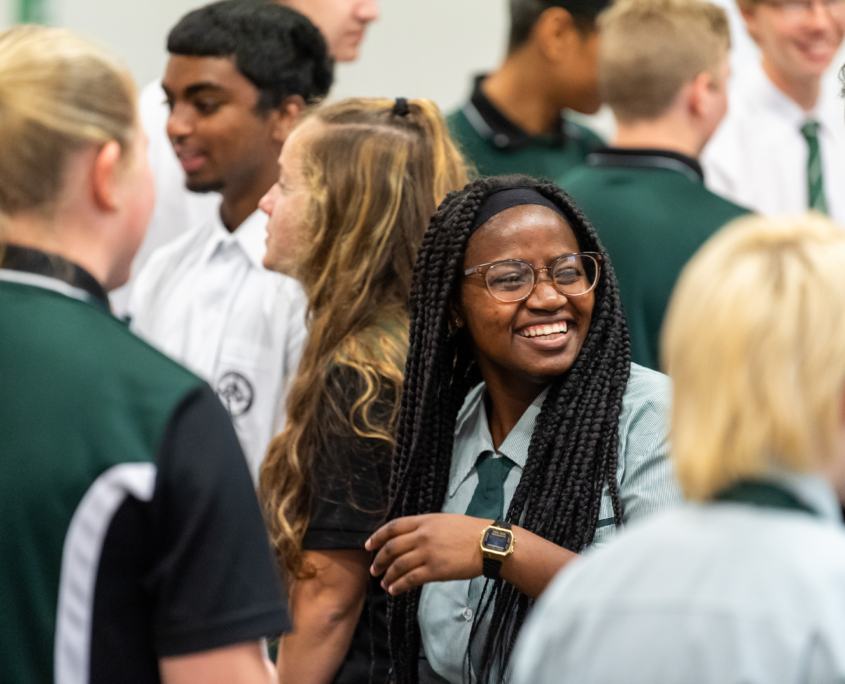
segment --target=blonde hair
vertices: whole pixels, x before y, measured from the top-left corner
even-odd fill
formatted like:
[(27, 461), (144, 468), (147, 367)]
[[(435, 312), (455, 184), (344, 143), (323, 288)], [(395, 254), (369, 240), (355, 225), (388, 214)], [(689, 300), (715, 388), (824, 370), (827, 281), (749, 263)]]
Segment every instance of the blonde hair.
[(669, 108), (684, 85), (705, 71), (718, 80), (718, 68), (727, 55), (730, 47), (729, 23), (725, 11), (713, 4), (702, 0), (618, 0), (598, 18), (601, 35), (598, 64), (598, 83), (602, 98), (611, 108), (618, 120), (626, 123), (658, 117)]
[(683, 271), (669, 306), (662, 338), (663, 364), (674, 383), (671, 442), (679, 480), (688, 498), (706, 500), (733, 483), (762, 474), (774, 466), (797, 472), (808, 470), (831, 455), (840, 422), (845, 365), (845, 231), (823, 216), (815, 214), (777, 221), (763, 216), (739, 219), (710, 239)]
[(136, 92), (134, 82), (123, 64), (108, 51), (66, 30), (27, 25), (0, 33), (0, 216), (10, 216), (23, 211), (35, 211), (50, 215), (63, 185), (63, 175), (68, 157), (88, 144), (101, 144), (116, 140), (126, 152), (129, 148), (136, 122)]
[[(310, 190), (310, 201), (293, 275), (302, 283), (309, 301), (309, 337), (287, 401), (287, 428), (271, 444), (261, 473), (260, 489), (273, 542), (289, 578), (311, 574), (302, 561), (302, 541), (310, 519), (314, 458), (323, 433), (346, 426), (359, 436), (393, 444), (408, 342), (408, 311), (414, 262), (432, 213), (449, 192), (461, 189), (467, 182), (466, 169), (437, 106), (428, 99), (408, 100), (407, 111), (386, 99), (348, 99), (318, 110), (305, 119), (320, 122), (319, 130), (305, 141), (302, 156), (303, 171)], [(328, 370), (339, 366), (354, 370), (360, 380), (361, 392), (348, 415), (341, 415), (327, 389)], [(386, 388), (393, 399), (393, 413), (385, 418), (375, 404)], [(329, 407), (334, 427), (319, 423)]]

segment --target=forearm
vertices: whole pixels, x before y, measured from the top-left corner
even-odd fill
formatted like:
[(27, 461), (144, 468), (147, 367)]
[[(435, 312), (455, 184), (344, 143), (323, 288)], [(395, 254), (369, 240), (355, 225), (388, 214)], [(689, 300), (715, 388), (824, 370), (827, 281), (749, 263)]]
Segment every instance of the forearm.
[(514, 526), (513, 530), (515, 544), (514, 551), (502, 564), (501, 577), (524, 594), (535, 600), (542, 593), (559, 570), (578, 555), (520, 527)]
[(280, 684), (328, 684), (333, 680), (347, 653), (360, 615), (364, 597), (355, 610), (349, 611), (344, 615), (336, 615), (312, 613), (306, 617), (294, 616), (295, 631), (281, 638), (277, 665)]
[[(393, 596), (430, 582), (474, 579), (483, 573), (483, 558), (480, 543), (482, 533), (493, 521), (457, 514), (437, 513), (396, 519), (383, 526), (366, 542), (366, 549), (377, 552), (369, 571), (375, 576), (383, 575), (382, 586)], [(502, 578), (532, 599), (538, 597), (558, 571), (577, 555), (522, 528), (514, 526), (515, 551), (504, 560), (500, 573)]]
[(294, 631), (282, 637), (279, 648), (278, 663), (279, 681), (283, 684), (327, 684), (333, 680), (348, 651), (364, 605), (367, 591), (369, 554), (364, 551), (347, 550), (343, 551), (305, 551), (305, 560), (314, 570), (314, 576), (294, 581), (290, 589), (290, 609), (293, 617)]

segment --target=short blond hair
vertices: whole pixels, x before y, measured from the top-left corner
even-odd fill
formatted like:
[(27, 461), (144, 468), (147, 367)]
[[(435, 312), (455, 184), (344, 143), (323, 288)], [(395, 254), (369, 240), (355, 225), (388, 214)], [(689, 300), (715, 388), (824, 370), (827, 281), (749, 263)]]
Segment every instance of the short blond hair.
[(735, 482), (764, 474), (774, 467), (803, 473), (831, 457), (841, 419), (845, 362), (845, 231), (818, 213), (789, 219), (754, 217), (737, 220), (712, 237), (684, 269), (669, 306), (662, 337), (663, 364), (676, 386), (670, 435), (678, 477), (688, 499), (706, 500)]
[(611, 108), (619, 121), (626, 122), (655, 118), (665, 112), (672, 104), (683, 86), (705, 71), (718, 78), (718, 68), (727, 56), (730, 46), (729, 24), (724, 10), (705, 0), (617, 0), (598, 20), (601, 36), (598, 65), (598, 83), (602, 98)]
[(137, 119), (135, 85), (125, 66), (110, 52), (66, 30), (27, 25), (0, 33), (0, 215), (11, 216), (24, 210), (51, 214), (63, 184), (63, 175), (68, 156), (87, 145), (117, 141), (125, 151), (130, 149)]

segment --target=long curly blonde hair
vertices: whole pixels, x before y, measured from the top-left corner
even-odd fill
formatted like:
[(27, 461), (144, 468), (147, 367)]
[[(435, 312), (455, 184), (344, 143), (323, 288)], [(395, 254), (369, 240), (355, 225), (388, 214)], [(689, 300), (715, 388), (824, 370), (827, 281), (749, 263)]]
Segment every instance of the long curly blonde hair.
[[(451, 140), (439, 108), (428, 99), (409, 100), (406, 108), (386, 99), (349, 99), (317, 110), (306, 118), (320, 122), (319, 133), (308, 138), (301, 159), (310, 194), (306, 225), (292, 274), (302, 283), (308, 298), (308, 340), (288, 397), (286, 429), (272, 441), (260, 475), (260, 493), (274, 546), (288, 579), (308, 576), (314, 571), (303, 563), (302, 541), (309, 523), (314, 484), (312, 472), (326, 405), (332, 410), (332, 422), (346, 424), (359, 436), (393, 444), (395, 422), (400, 401), (408, 339), (408, 309), (414, 261), (431, 216), (448, 193), (464, 186), (468, 180), (464, 161)], [(356, 371), (362, 392), (346, 416), (327, 394), (327, 370), (340, 366)], [(377, 399), (386, 395), (392, 397), (394, 408), (389, 417), (373, 410)]]

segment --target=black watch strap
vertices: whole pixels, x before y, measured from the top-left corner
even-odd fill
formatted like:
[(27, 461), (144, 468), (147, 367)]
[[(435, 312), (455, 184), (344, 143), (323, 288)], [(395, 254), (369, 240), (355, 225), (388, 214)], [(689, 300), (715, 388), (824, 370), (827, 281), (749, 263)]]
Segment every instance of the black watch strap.
[(485, 578), (496, 580), (500, 579), (500, 574), (502, 563), (502, 561), (491, 558), (483, 558), (483, 574)]
[[(502, 561), (497, 559), (484, 557), (483, 560), (483, 576), (489, 579), (497, 580), (500, 579), (500, 573), (502, 565)], [(511, 524), (501, 520), (495, 520), (491, 526), (509, 530), (513, 529), (512, 528)]]

